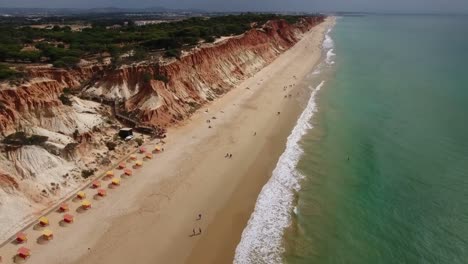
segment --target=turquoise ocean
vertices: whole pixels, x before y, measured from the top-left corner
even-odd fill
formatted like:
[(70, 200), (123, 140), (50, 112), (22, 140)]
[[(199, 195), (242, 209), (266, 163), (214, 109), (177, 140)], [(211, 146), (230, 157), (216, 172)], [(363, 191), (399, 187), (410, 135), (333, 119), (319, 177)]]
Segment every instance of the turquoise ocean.
[(252, 216), (236, 251), (235, 263), (331, 263), (373, 264), (380, 263), (468, 263), (468, 16), (413, 16), (370, 15), (339, 17), (324, 43), (324, 60), (309, 78), (312, 95), (292, 134), (269, 183), (263, 188)]

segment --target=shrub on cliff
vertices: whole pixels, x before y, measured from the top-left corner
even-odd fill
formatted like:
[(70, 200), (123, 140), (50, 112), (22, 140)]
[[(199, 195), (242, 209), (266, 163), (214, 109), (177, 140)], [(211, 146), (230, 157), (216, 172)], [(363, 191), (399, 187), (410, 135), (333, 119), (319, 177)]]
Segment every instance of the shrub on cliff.
[(212, 36), (207, 36), (206, 38), (205, 36), (205, 41), (208, 43), (213, 43), (215, 40), (216, 39)]
[(155, 74), (155, 80), (161, 81), (165, 83), (166, 85), (169, 81), (169, 78), (167, 76), (160, 74)]
[(61, 94), (59, 97), (59, 98), (62, 103), (63, 104), (68, 106), (72, 106), (72, 102), (68, 96), (64, 94)]
[(29, 136), (24, 132), (17, 132), (7, 136), (3, 141), (3, 143), (13, 145), (19, 146), (28, 145), (40, 145), (44, 143), (48, 140), (48, 136), (33, 135)]
[(144, 143), (142, 142), (144, 142), (142, 138), (136, 138), (135, 140), (139, 147), (140, 146)]
[(181, 51), (178, 49), (170, 49), (165, 52), (165, 56), (167, 57), (171, 57), (180, 58), (181, 56)]
[(112, 141), (108, 141), (107, 143), (106, 141), (106, 147), (111, 151), (115, 150), (115, 149), (117, 145), (116, 143)]
[(53, 66), (59, 68), (68, 68), (75, 67), (80, 60), (78, 57), (69, 56), (65, 56), (53, 62)]
[(142, 77), (143, 78), (143, 82), (146, 83), (150, 83), (150, 82), (152, 79), (152, 77), (150, 73), (144, 73)]
[(0, 80), (11, 79), (15, 77), (19, 76), (19, 74), (18, 72), (14, 70), (9, 68), (8, 66), (1, 64), (0, 65)]
[(84, 169), (86, 170), (82, 170), (81, 175), (82, 177), (86, 179), (93, 175), (94, 175), (94, 170), (92, 169)]

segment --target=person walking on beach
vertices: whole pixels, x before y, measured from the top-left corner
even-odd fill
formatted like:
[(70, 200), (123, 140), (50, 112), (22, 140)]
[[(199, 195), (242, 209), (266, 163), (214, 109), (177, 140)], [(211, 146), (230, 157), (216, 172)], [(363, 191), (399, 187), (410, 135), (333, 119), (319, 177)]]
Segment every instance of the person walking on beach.
[(202, 214), (199, 214), (197, 220), (201, 220), (202, 216)]
[(201, 228), (199, 228), (199, 234), (198, 232), (199, 236), (202, 232)]
[(196, 235), (195, 228), (193, 228), (193, 231), (192, 236), (195, 236)]
[(229, 158), (232, 158), (232, 154), (231, 155), (230, 153)]

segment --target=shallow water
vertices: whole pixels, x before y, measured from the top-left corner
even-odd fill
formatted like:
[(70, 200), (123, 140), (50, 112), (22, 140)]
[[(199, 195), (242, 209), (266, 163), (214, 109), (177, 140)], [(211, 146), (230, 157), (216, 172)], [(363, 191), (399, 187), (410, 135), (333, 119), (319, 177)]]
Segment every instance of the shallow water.
[(318, 111), (312, 119), (313, 129), (301, 140), (304, 153), (298, 167), (303, 176), (292, 225), (286, 232), (284, 262), (295, 263), (467, 263), (468, 255), (468, 73), (465, 66), (468, 61), (468, 17), (426, 16), (369, 16), (340, 18), (331, 35), (334, 41), (334, 64), (326, 83), (318, 95)]

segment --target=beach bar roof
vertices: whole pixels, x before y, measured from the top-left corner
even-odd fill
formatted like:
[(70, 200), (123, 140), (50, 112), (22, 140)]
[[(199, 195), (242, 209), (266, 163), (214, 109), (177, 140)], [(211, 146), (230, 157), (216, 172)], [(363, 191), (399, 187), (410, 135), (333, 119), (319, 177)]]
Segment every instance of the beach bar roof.
[(120, 185), (120, 179), (117, 178), (113, 178), (112, 180), (112, 184), (115, 185)]
[(62, 203), (59, 208), (60, 211), (65, 212), (63, 211), (68, 211), (69, 209), (69, 208), (68, 204), (64, 203)]
[(87, 209), (91, 208), (91, 202), (87, 200), (83, 200), (85, 201), (82, 201), (81, 205), (83, 209)]
[(63, 220), (67, 223), (72, 223), (74, 220), (74, 216), (70, 214), (65, 214), (63, 218)]
[(93, 188), (97, 188), (101, 186), (101, 182), (98, 180), (94, 180), (92, 184)]
[(45, 229), (42, 233), (43, 237), (48, 240), (51, 240), (53, 237), (53, 232), (49, 229)]
[(120, 164), (119, 162), (119, 167), (120, 169), (124, 169), (126, 166), (125, 162), (121, 162)]
[(26, 258), (30, 256), (31, 255), (30, 250), (29, 248), (24, 247), (20, 247), (17, 251), (18, 255), (23, 258)]
[(49, 225), (49, 219), (47, 217), (43, 216), (39, 218), (39, 222), (42, 226), (46, 226)]
[(107, 191), (104, 189), (98, 189), (98, 195), (102, 197), (107, 195)]
[(82, 199), (86, 198), (86, 193), (84, 191), (80, 191), (77, 193), (77, 197), (80, 199)]
[(16, 237), (16, 241), (19, 243), (22, 243), (27, 241), (27, 237), (25, 233), (21, 232), (17, 233)]
[(125, 169), (124, 172), (126, 175), (131, 176), (132, 174), (132, 170), (130, 169)]

